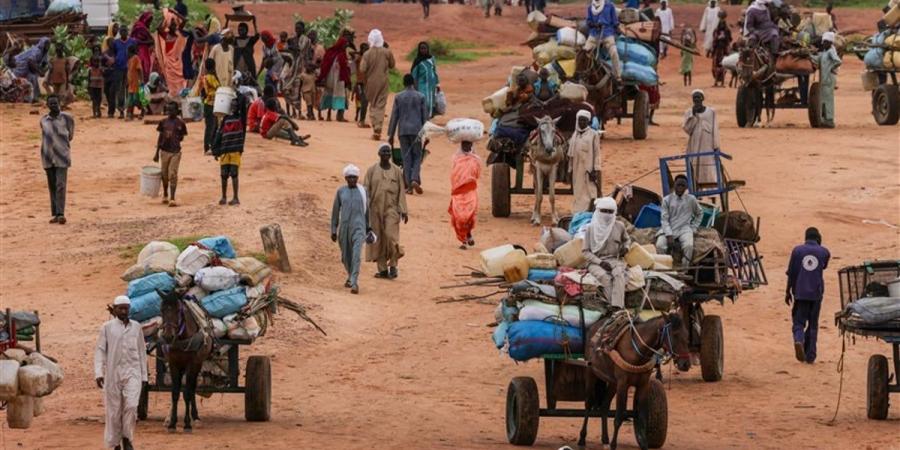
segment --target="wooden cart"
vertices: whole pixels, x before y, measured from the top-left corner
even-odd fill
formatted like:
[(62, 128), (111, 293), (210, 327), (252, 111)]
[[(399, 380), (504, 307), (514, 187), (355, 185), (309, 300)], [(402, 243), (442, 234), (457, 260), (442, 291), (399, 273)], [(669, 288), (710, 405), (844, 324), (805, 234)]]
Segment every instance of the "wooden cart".
[(855, 300), (872, 295), (877, 297), (876, 289), (882, 289), (887, 283), (900, 278), (900, 260), (866, 262), (861, 265), (842, 268), (839, 272), (839, 276), (842, 310), (835, 314), (835, 321), (842, 334), (877, 338), (892, 346), (893, 368), (893, 375), (890, 376), (888, 358), (881, 354), (871, 355), (868, 362), (867, 383), (867, 418), (875, 420), (887, 420), (889, 405), (889, 394), (900, 394), (900, 319), (874, 325), (864, 323), (846, 312), (846, 306)]

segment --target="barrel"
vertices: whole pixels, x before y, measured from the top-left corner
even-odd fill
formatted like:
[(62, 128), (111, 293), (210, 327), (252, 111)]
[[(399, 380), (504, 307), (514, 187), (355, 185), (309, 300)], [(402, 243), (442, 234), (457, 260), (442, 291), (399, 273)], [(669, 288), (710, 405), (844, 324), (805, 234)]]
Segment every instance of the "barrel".
[(141, 169), (140, 184), (140, 191), (142, 195), (153, 197), (158, 197), (159, 195), (161, 184), (161, 171), (159, 167), (153, 166), (146, 166)]
[(231, 111), (232, 101), (237, 97), (234, 89), (227, 87), (221, 87), (216, 90), (213, 112), (217, 115), (228, 115)]

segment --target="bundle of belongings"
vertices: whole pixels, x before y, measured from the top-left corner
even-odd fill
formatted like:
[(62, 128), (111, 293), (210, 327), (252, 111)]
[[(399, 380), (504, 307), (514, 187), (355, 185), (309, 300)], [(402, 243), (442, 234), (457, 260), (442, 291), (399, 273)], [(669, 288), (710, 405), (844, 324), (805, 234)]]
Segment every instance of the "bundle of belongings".
[(880, 32), (870, 37), (867, 41), (871, 47), (864, 56), (863, 60), (867, 68), (871, 70), (887, 69), (892, 70), (900, 69), (900, 31), (893, 29)]
[[(9, 428), (26, 429), (30, 427), (33, 418), (41, 415), (44, 411), (43, 398), (54, 392), (63, 383), (64, 373), (56, 361), (36, 351), (32, 351), (23, 346), (8, 347), (0, 351), (0, 402), (6, 403), (6, 417)], [(12, 312), (8, 318), (5, 314), (0, 314), (0, 343), (10, 340), (10, 336), (1, 336), (10, 329), (15, 330), (18, 340), (31, 340), (39, 321), (36, 315), (29, 312)]]
[[(253, 257), (238, 257), (229, 239), (224, 236), (203, 238), (189, 245), (182, 252), (173, 244), (163, 241), (153, 241), (147, 244), (138, 255), (137, 263), (125, 270), (121, 278), (128, 283), (126, 294), (130, 301), (130, 318), (141, 323), (147, 342), (155, 342), (163, 321), (161, 314), (162, 299), (158, 293), (174, 291), (179, 294), (190, 312), (215, 339), (228, 339), (251, 342), (264, 335), (271, 320), (271, 310), (267, 306), (277, 299), (277, 286), (273, 283), (272, 270), (265, 264)], [(226, 378), (227, 354), (229, 347), (216, 342), (215, 349), (209, 360), (205, 362), (201, 374), (203, 380), (209, 382)]]
[(881, 283), (877, 281), (871, 281), (866, 285), (864, 296), (847, 304), (837, 316), (848, 324), (856, 328), (874, 330), (895, 331), (900, 332), (900, 277), (885, 283)]

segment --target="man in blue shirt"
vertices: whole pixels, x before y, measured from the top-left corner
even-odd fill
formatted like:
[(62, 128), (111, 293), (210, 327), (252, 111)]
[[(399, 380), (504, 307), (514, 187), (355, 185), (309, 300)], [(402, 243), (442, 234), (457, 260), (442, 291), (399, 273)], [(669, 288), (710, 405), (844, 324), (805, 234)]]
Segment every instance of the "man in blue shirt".
[(120, 119), (124, 119), (126, 88), (126, 79), (128, 60), (128, 48), (136, 44), (135, 40), (129, 37), (129, 31), (127, 26), (123, 24), (119, 26), (119, 39), (115, 39), (110, 46), (115, 50), (114, 81), (116, 96), (115, 102), (118, 110)]
[(827, 267), (830, 257), (829, 251), (821, 245), (821, 236), (817, 228), (811, 227), (805, 231), (805, 243), (794, 248), (791, 255), (787, 272), (787, 284), (785, 296), (785, 303), (790, 306), (793, 299), (792, 318), (792, 326), (795, 354), (796, 358), (801, 362), (814, 363), (816, 356), (816, 345), (818, 326), (818, 321), (824, 290), (823, 272)]
[(619, 23), (613, 0), (592, 0), (588, 7), (587, 16), (587, 23), (589, 30), (589, 36), (583, 48), (587, 52), (591, 55), (598, 45), (602, 45), (605, 49), (610, 58), (613, 73), (617, 81), (621, 81), (621, 74), (619, 64), (619, 57), (617, 51), (615, 40)]

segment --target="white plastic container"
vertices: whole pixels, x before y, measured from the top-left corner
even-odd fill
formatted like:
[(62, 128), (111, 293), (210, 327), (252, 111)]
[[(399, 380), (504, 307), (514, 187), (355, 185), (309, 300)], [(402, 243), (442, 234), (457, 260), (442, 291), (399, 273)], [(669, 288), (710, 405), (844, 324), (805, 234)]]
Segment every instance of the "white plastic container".
[(583, 254), (583, 247), (584, 243), (582, 238), (575, 238), (557, 249), (554, 253), (559, 266), (562, 267), (581, 268), (585, 266), (587, 262)]
[(502, 111), (507, 107), (506, 102), (507, 94), (509, 91), (509, 87), (504, 87), (482, 100), (482, 104), (484, 112), (490, 115), (494, 115), (495, 112)]
[(8, 401), (7, 410), (7, 422), (10, 429), (26, 429), (30, 427), (34, 413), (34, 398), (30, 396), (20, 395)]
[(161, 168), (154, 166), (146, 166), (141, 169), (140, 182), (140, 191), (142, 195), (150, 197), (158, 197), (160, 192), (161, 184)]
[(48, 371), (50, 375), (51, 391), (56, 389), (61, 385), (64, 378), (64, 373), (60, 365), (52, 361), (38, 352), (33, 352), (26, 357), (26, 364), (36, 366), (42, 367)]
[(0, 401), (8, 401), (12, 399), (17, 395), (18, 389), (18, 380), (17, 375), (20, 365), (18, 361), (12, 360), (0, 360)]
[(512, 283), (527, 279), (529, 268), (529, 262), (524, 251), (517, 249), (504, 255), (501, 262), (503, 270), (503, 274), (506, 281)]
[(181, 106), (182, 118), (186, 121), (199, 121), (203, 120), (203, 106), (201, 97), (197, 96), (190, 96), (182, 99), (182, 108)]
[(33, 365), (27, 365), (19, 368), (17, 373), (18, 381), (18, 396), (27, 396), (38, 397), (46, 395), (52, 392), (52, 385), (50, 372), (46, 369), (42, 367)]
[(559, 94), (561, 98), (575, 102), (582, 102), (586, 100), (588, 93), (588, 91), (586, 87), (580, 84), (567, 81), (560, 87)]
[(893, 298), (900, 298), (900, 278), (898, 278), (888, 283), (888, 288), (889, 296)]
[(634, 242), (626, 254), (624, 258), (628, 266), (639, 266), (644, 269), (651, 269), (653, 266), (655, 261), (653, 255), (648, 252), (646, 248)]
[(502, 260), (505, 255), (515, 250), (515, 248), (510, 243), (482, 251), (480, 255), (481, 259), (482, 270), (487, 276), (492, 277), (503, 276)]
[(236, 98), (236, 92), (231, 87), (219, 87), (216, 91), (213, 110), (214, 114), (222, 116), (227, 115), (231, 112), (232, 101)]
[(558, 43), (561, 45), (572, 47), (579, 47), (585, 44), (586, 37), (574, 28), (566, 27), (558, 30), (556, 35)]

